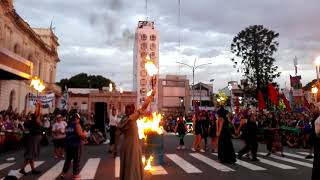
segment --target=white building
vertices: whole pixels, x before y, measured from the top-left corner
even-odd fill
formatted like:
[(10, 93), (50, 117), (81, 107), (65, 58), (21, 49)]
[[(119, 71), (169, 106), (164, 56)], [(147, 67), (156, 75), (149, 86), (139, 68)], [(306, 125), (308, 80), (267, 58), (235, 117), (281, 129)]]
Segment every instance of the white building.
[[(150, 21), (139, 21), (137, 29), (135, 35), (135, 40), (133, 56), (133, 91), (137, 93), (137, 107), (140, 107), (145, 100), (148, 92), (151, 88), (151, 77), (147, 73), (145, 66), (146, 58), (148, 54), (150, 58), (158, 68), (159, 66), (159, 34), (155, 28), (154, 22)], [(158, 94), (156, 94), (154, 100), (151, 105), (152, 111), (158, 111), (157, 103), (158, 105)], [(156, 84), (155, 88), (158, 89), (158, 87)], [(157, 79), (159, 76), (157, 74)]]

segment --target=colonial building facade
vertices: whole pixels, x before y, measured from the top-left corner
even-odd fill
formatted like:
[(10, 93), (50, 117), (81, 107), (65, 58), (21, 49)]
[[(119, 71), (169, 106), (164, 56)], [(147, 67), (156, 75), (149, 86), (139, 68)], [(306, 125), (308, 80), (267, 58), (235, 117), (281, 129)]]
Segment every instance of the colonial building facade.
[(54, 92), (58, 97), (61, 93), (61, 89), (55, 85), (56, 79), (56, 66), (59, 61), (57, 50), (58, 45), (58, 39), (52, 30), (52, 28), (31, 28), (30, 25), (21, 18), (14, 9), (12, 0), (1, 0), (0, 5), (0, 111), (11, 107), (19, 112), (32, 110), (28, 98), (30, 94), (36, 92), (29, 86), (31, 77), (37, 76), (42, 80), (43, 80), (46, 86), (45, 93)]

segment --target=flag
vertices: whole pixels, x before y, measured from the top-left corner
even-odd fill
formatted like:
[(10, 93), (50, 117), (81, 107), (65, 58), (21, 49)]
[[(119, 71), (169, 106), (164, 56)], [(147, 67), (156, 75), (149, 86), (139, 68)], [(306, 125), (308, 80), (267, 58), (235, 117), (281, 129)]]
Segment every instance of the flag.
[(257, 96), (258, 100), (258, 107), (259, 111), (264, 111), (262, 110), (266, 108), (266, 104), (264, 100), (263, 95), (259, 89), (258, 94), (258, 98)]
[(282, 98), (284, 105), (285, 103), (286, 109), (287, 112), (291, 112), (291, 108), (289, 102), (286, 98), (284, 94), (281, 94), (281, 100)]
[(273, 104), (278, 106), (279, 104), (278, 97), (279, 93), (278, 92), (273, 86), (271, 83), (268, 83), (268, 88), (269, 96), (270, 100)]

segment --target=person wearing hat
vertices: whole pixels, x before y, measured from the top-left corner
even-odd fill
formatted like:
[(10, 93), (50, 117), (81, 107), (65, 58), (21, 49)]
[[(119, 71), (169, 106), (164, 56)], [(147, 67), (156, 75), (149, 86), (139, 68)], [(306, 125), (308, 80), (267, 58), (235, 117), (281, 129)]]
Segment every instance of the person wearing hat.
[(82, 153), (83, 140), (87, 137), (87, 133), (86, 132), (82, 130), (80, 123), (80, 116), (77, 112), (71, 116), (71, 120), (68, 124), (65, 131), (66, 133), (66, 148), (65, 146), (66, 154), (66, 158), (64, 164), (62, 173), (60, 174), (60, 178), (64, 178), (70, 167), (71, 163), (72, 160), (73, 162), (73, 179), (80, 179), (80, 161)]
[(54, 158), (57, 159), (58, 157), (63, 158), (64, 156), (65, 138), (66, 137), (65, 130), (66, 126), (67, 128), (67, 124), (64, 120), (63, 122), (63, 118), (61, 114), (59, 114), (56, 116), (56, 120), (52, 127), (53, 138), (54, 150)]

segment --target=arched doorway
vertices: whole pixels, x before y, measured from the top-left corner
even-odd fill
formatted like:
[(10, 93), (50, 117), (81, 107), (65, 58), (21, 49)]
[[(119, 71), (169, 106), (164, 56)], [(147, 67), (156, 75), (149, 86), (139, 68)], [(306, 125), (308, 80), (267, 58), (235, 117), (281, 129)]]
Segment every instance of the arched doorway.
[(9, 108), (11, 108), (13, 110), (15, 108), (16, 94), (15, 90), (11, 90), (9, 98)]

